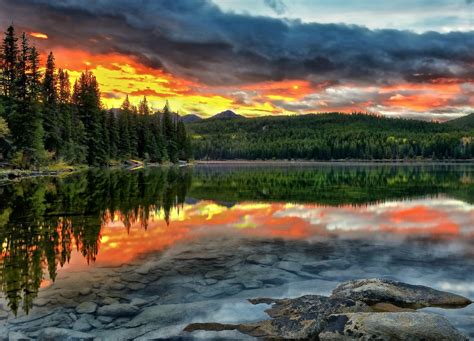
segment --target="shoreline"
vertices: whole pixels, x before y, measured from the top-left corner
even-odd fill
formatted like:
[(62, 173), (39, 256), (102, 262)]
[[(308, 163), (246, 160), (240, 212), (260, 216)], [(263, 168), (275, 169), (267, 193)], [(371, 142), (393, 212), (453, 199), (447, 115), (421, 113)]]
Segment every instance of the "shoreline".
[(52, 176), (52, 177), (72, 174), (92, 168), (110, 169), (119, 168), (126, 170), (134, 170), (144, 168), (163, 167), (178, 166), (176, 167), (191, 166), (204, 166), (208, 165), (229, 166), (236, 165), (249, 166), (258, 165), (293, 166), (395, 166), (437, 166), (470, 165), (474, 166), (474, 159), (470, 159), (464, 160), (460, 159), (454, 160), (347, 160), (342, 160), (247, 160), (196, 160), (183, 164), (160, 164), (152, 163), (145, 166), (135, 167), (127, 167), (114, 165), (109, 167), (92, 167), (85, 165), (75, 166), (71, 166), (65, 169), (47, 169), (33, 170), (11, 169), (0, 169), (0, 182), (5, 182), (25, 179), (28, 178)]
[(468, 159), (464, 160), (460, 159), (454, 160), (349, 160), (343, 159), (345, 160), (196, 160), (191, 164), (196, 165), (234, 165), (232, 164), (240, 165), (318, 165), (327, 166), (334, 165), (353, 166), (382, 165), (405, 166), (430, 165), (438, 166), (439, 165), (474, 165), (474, 159)]

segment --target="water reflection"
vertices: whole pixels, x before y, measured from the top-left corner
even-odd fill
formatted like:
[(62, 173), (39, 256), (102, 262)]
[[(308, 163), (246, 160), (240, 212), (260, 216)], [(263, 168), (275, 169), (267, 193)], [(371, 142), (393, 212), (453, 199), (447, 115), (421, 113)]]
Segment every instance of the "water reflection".
[(200, 166), (195, 168), (148, 169), (136, 172), (117, 170), (94, 170), (64, 178), (38, 178), (9, 184), (0, 188), (0, 236), (2, 240), (1, 285), (11, 310), (16, 312), (21, 308), (28, 313), (44, 279), (55, 281), (59, 268), (72, 261), (76, 252), (87, 262), (118, 263), (132, 260), (137, 254), (166, 248), (181, 240), (214, 230), (229, 229), (243, 236), (310, 240), (316, 236), (344, 235), (364, 235), (385, 232), (406, 235), (410, 234), (449, 237), (472, 237), (474, 216), (472, 205), (474, 201), (473, 170), (471, 166), (440, 167), (276, 167), (272, 169), (257, 167), (214, 167)]
[(59, 267), (70, 261), (72, 250), (77, 249), (88, 262), (95, 261), (101, 241), (101, 227), (115, 221), (120, 220), (128, 231), (132, 224), (138, 223), (146, 230), (151, 214), (161, 210), (164, 214), (164, 221), (169, 222), (170, 212), (173, 207), (178, 207), (184, 202), (186, 191), (190, 184), (190, 172), (171, 169), (163, 171), (146, 171), (135, 173), (117, 170), (113, 171), (92, 170), (84, 174), (63, 178), (39, 178), (8, 185), (1, 188), (0, 217), (0, 236), (2, 243), (1, 278), (2, 290), (7, 298), (11, 310), (15, 312), (21, 307), (26, 313), (30, 309), (43, 279), (47, 277), (54, 282)]

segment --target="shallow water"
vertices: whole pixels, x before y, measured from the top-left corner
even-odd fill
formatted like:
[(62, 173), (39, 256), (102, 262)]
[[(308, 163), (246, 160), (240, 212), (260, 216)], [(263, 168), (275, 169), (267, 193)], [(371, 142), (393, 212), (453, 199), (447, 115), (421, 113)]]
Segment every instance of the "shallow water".
[[(474, 166), (311, 166), (200, 165), (192, 168), (149, 169), (133, 172), (121, 170), (94, 170), (63, 178), (39, 178), (0, 186), (0, 221), (2, 244), (1, 277), (2, 291), (0, 317), (5, 333), (18, 331), (34, 338), (48, 326), (80, 330), (102, 338), (110, 339), (187, 337), (202, 338), (244, 338), (236, 332), (210, 333), (206, 332), (182, 333), (184, 326), (191, 322), (243, 322), (266, 318), (264, 304), (253, 306), (245, 300), (254, 297), (295, 297), (304, 294), (328, 294), (341, 281), (358, 278), (381, 277), (430, 286), (474, 298)], [(427, 309), (444, 315), (464, 334), (474, 337), (474, 307), (457, 310)], [(130, 303), (118, 316), (108, 316), (103, 307), (115, 303)]]

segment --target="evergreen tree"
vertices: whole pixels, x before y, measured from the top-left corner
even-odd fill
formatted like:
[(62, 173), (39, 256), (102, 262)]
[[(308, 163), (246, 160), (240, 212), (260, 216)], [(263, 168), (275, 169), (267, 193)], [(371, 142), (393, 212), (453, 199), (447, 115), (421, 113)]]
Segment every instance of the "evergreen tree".
[(58, 112), (58, 99), (57, 78), (55, 70), (55, 62), (53, 53), (50, 52), (47, 59), (45, 74), (44, 76), (42, 89), (43, 111), (43, 123), (45, 134), (45, 148), (49, 151), (53, 152), (57, 155), (63, 142), (61, 138), (61, 133), (60, 128), (62, 123)]
[(173, 121), (172, 114), (170, 110), (168, 100), (163, 110), (163, 122), (162, 126), (163, 132), (163, 136), (165, 140), (165, 143), (168, 157), (171, 162), (177, 162), (178, 158), (178, 153), (176, 139), (176, 132), (175, 125)]
[(179, 154), (179, 159), (185, 160), (189, 160), (190, 156), (190, 147), (185, 126), (182, 120), (179, 120), (177, 124), (177, 143)]
[(107, 120), (106, 124), (109, 134), (109, 158), (114, 160), (118, 158), (119, 156), (119, 149), (120, 137), (118, 121), (117, 120), (114, 112), (110, 110), (107, 114)]
[(129, 129), (129, 125), (130, 121), (129, 117), (131, 114), (130, 109), (131, 111), (131, 105), (129, 99), (127, 95), (121, 107), (118, 119), (119, 140), (118, 145), (118, 152), (119, 158), (123, 159), (127, 159), (131, 157), (130, 134)]
[(103, 113), (101, 109), (100, 92), (96, 77), (90, 72), (85, 70), (81, 75), (74, 88), (73, 100), (77, 111), (78, 116), (84, 126), (84, 142), (86, 149), (86, 159), (88, 164), (98, 166), (107, 164), (107, 151), (105, 150), (101, 139), (103, 139)]
[(7, 30), (2, 44), (1, 65), (1, 80), (2, 94), (7, 97), (12, 98), (16, 97), (17, 62), (18, 60), (18, 51), (17, 38), (15, 34), (14, 26), (9, 26)]
[(140, 115), (144, 115), (147, 116), (151, 114), (151, 111), (148, 104), (146, 96), (145, 95), (141, 101), (140, 100), (138, 111)]
[(19, 112), (22, 132), (22, 142), (18, 146), (23, 149), (21, 155), (21, 163), (23, 167), (38, 166), (43, 163), (46, 157), (44, 148), (43, 139), (44, 134), (41, 117), (40, 94), (40, 81), (41, 75), (39, 71), (39, 54), (34, 46), (29, 51), (27, 59), (28, 60), (27, 75), (27, 92), (25, 111)]

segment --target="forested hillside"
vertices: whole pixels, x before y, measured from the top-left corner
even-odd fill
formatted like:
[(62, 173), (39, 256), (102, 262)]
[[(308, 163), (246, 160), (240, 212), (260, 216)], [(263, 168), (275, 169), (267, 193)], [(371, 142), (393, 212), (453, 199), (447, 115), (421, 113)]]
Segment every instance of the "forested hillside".
[(67, 71), (56, 68), (54, 56), (52, 51), (47, 58), (44, 73), (40, 64), (39, 53), (34, 46), (30, 46), (25, 33), (18, 39), (12, 26), (7, 29), (1, 48), (0, 63), (0, 160), (21, 168), (36, 168), (40, 166), (62, 161), (72, 164), (85, 164), (97, 166), (107, 165), (111, 162), (135, 158), (153, 162), (174, 161), (190, 158), (190, 145), (183, 122), (176, 119), (177, 115), (170, 111), (168, 105), (160, 112), (152, 113), (145, 96), (136, 108), (126, 96), (121, 109), (107, 110), (102, 105), (99, 85), (94, 75), (88, 71), (84, 71), (71, 88), (71, 82)]
[(474, 129), (453, 127), (452, 125), (412, 120), (387, 118), (365, 114), (326, 113), (297, 116), (265, 117), (260, 118), (210, 119), (186, 124), (191, 133), (195, 159), (309, 159), (320, 160), (343, 159), (413, 159), (417, 158), (436, 159), (466, 159), (474, 157)]

